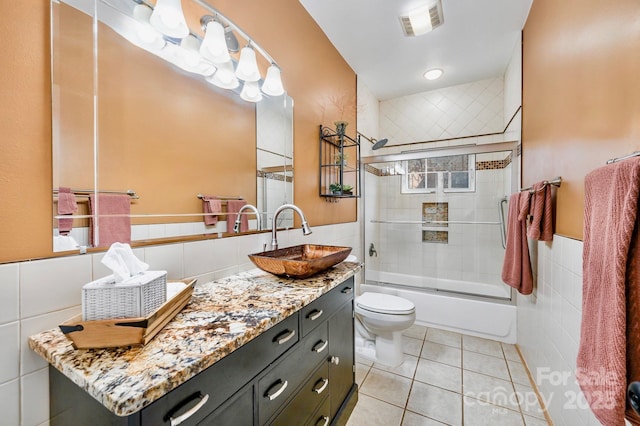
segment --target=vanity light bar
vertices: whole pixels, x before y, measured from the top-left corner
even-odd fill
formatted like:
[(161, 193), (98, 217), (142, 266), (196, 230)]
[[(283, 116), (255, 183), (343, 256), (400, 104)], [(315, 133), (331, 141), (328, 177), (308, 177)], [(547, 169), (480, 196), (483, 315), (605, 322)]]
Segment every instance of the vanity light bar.
[[(261, 92), (270, 96), (280, 96), (285, 93), (281, 78), (281, 69), (274, 59), (242, 29), (232, 21), (203, 0), (191, 0), (209, 13), (201, 17), (200, 23), (205, 33), (204, 38), (189, 30), (184, 37), (174, 36), (168, 33), (166, 28), (158, 26), (154, 13), (160, 2), (156, 3), (155, 7), (146, 0), (130, 0), (135, 4), (132, 17), (138, 26), (146, 27), (157, 35), (151, 42), (145, 39), (150, 34), (133, 36), (130, 30), (113, 28), (134, 44), (170, 62), (186, 71), (204, 76), (209, 82), (221, 88), (237, 91), (244, 100), (251, 102), (259, 102), (262, 98)], [(227, 51), (236, 51), (235, 46), (229, 47), (228, 41), (237, 46), (236, 33), (247, 41), (233, 75), (229, 71), (234, 68), (233, 62), (228, 54), (222, 55), (223, 59), (198, 51), (196, 45), (202, 45), (210, 28), (217, 33), (215, 37), (223, 36), (223, 44), (216, 38), (218, 48), (222, 44)], [(261, 76), (255, 60), (255, 51), (267, 60), (270, 65), (264, 78)], [(178, 10), (181, 0), (164, 0), (163, 6), (169, 5), (180, 12), (180, 22), (184, 19), (181, 8)], [(129, 14), (107, 0), (102, 0), (107, 4), (121, 13)], [(238, 78), (244, 82), (241, 92), (235, 90), (239, 85)], [(208, 26), (212, 21), (221, 24), (218, 26)], [(240, 65), (247, 71), (237, 70)], [(223, 35), (218, 34), (222, 25)]]

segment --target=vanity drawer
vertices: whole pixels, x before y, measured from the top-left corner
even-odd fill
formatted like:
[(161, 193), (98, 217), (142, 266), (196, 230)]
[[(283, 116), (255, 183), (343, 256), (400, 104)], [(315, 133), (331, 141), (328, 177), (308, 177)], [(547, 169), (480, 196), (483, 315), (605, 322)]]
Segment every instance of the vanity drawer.
[(288, 403), (286, 408), (278, 415), (272, 425), (276, 426), (305, 425), (322, 402), (328, 400), (329, 388), (328, 364), (324, 362), (305, 383), (293, 399)]
[(307, 378), (310, 372), (315, 370), (319, 364), (328, 364), (329, 348), (327, 323), (325, 321), (310, 334), (295, 348), (287, 354), (285, 358), (268, 371), (258, 380), (257, 393), (259, 420), (259, 424), (263, 424), (273, 416)]
[(303, 337), (316, 327), (319, 324), (323, 322), (327, 319), (341, 306), (346, 302), (353, 299), (354, 293), (354, 278), (351, 277), (321, 297), (300, 310), (301, 328), (301, 332)]
[(330, 398), (326, 398), (322, 404), (312, 416), (306, 424), (306, 426), (328, 426), (332, 420), (330, 414)]
[[(199, 422), (272, 363), (288, 349), (298, 342), (298, 314), (295, 313), (269, 329), (253, 340), (247, 343), (155, 402), (150, 405), (141, 412), (143, 424), (156, 425), (170, 424), (169, 417), (179, 415), (191, 409), (198, 404), (203, 406), (183, 425), (194, 424)], [(206, 396), (206, 402), (202, 402)]]

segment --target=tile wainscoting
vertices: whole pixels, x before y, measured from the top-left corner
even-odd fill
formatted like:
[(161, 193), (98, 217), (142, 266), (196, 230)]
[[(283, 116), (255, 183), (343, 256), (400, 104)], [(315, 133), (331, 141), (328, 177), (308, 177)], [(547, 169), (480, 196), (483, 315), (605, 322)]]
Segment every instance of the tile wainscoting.
[[(0, 265), (0, 286), (3, 295), (0, 299), (0, 339), (3, 343), (0, 348), (0, 410), (3, 414), (2, 424), (9, 426), (33, 426), (49, 424), (49, 400), (47, 363), (27, 347), (27, 340), (29, 336), (54, 327), (81, 311), (81, 287), (88, 282), (111, 273), (100, 261), (105, 252), (95, 254), (78, 255)], [(230, 238), (144, 247), (133, 249), (136, 256), (149, 264), (152, 270), (167, 270), (169, 279), (196, 277), (201, 282), (222, 278), (254, 267), (246, 255), (264, 250), (262, 244), (270, 244), (271, 232)], [(353, 247), (353, 253), (361, 259), (359, 223), (352, 223), (312, 227), (313, 234), (304, 238), (299, 228), (278, 232), (278, 239), (281, 247), (291, 246), (304, 243), (327, 244)]]

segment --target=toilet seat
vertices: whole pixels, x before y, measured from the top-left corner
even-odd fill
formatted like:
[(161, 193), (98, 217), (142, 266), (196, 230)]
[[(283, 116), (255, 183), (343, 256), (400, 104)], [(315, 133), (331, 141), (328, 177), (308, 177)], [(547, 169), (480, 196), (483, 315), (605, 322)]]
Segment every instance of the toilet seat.
[(380, 293), (365, 292), (355, 299), (356, 306), (364, 310), (376, 313), (380, 313), (392, 315), (405, 315), (415, 313), (415, 305), (410, 301), (401, 297)]

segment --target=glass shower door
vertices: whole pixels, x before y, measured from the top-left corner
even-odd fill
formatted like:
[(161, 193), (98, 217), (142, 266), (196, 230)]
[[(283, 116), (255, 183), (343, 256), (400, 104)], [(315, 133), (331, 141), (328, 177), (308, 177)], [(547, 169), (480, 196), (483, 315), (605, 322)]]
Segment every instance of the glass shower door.
[(364, 158), (365, 168), (364, 218), (365, 224), (365, 248), (370, 249), (367, 254), (365, 278), (367, 282), (431, 291), (505, 299), (510, 299), (512, 290), (501, 281), (501, 272), (504, 255), (504, 214), (506, 210), (506, 197), (517, 189), (517, 167), (513, 161), (515, 157), (515, 143), (500, 144), (499, 151), (490, 146), (436, 150)]

